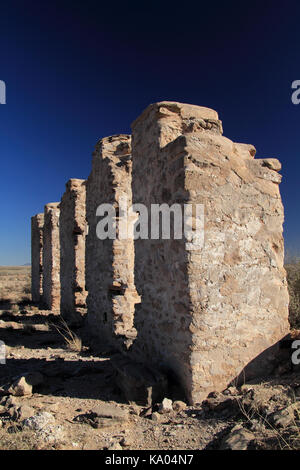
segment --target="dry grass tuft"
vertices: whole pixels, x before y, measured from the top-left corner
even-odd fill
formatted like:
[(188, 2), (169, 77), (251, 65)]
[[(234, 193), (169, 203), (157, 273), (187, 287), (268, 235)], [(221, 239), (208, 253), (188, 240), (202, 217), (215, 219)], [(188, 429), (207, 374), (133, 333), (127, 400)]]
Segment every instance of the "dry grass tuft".
[(63, 338), (66, 344), (67, 349), (71, 350), (69, 351), (80, 352), (82, 349), (82, 342), (81, 338), (71, 331), (65, 320), (61, 317), (60, 320), (60, 324), (51, 324), (52, 328), (53, 326)]

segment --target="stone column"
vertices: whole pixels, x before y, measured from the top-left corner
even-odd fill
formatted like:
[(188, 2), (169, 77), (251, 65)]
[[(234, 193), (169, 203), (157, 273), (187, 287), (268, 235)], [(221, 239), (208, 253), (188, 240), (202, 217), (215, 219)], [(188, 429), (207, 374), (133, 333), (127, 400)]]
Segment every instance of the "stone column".
[(134, 284), (134, 244), (133, 239), (98, 239), (96, 232), (97, 225), (101, 219), (95, 212), (100, 204), (110, 204), (115, 210), (115, 218), (114, 223), (118, 221), (122, 211), (120, 204), (122, 198), (127, 200), (128, 208), (132, 204), (131, 183), (131, 172), (132, 168), (131, 155), (131, 137), (127, 135), (116, 135), (101, 139), (97, 144), (93, 155), (92, 170), (87, 182), (87, 191), (86, 198), (88, 233), (86, 239), (86, 284), (88, 292), (87, 302), (88, 312), (87, 319), (89, 328), (92, 334), (102, 341), (111, 343), (118, 347), (128, 349), (136, 337), (136, 331), (134, 327), (134, 311), (135, 303), (139, 301)]
[(66, 185), (66, 190), (62, 198), (60, 205), (60, 219), (59, 223), (60, 237), (60, 272), (61, 294), (61, 313), (68, 323), (78, 322), (86, 312), (85, 269), (85, 248), (86, 226), (85, 212), (86, 194), (86, 182), (82, 179), (70, 179)]
[[(135, 324), (138, 334), (132, 349), (134, 356), (157, 366), (163, 366), (173, 371), (182, 383), (190, 403), (201, 402), (212, 391), (220, 391), (246, 371), (251, 377), (271, 370), (275, 345), (289, 332), (288, 317), (288, 295), (285, 271), (283, 267), (283, 208), (279, 191), (280, 175), (280, 163), (275, 159), (254, 160), (255, 147), (245, 144), (237, 144), (222, 136), (222, 126), (215, 111), (201, 107), (171, 102), (162, 102), (149, 106), (132, 125), (133, 202), (145, 204), (150, 214), (152, 204), (177, 204), (183, 209), (186, 204), (195, 211), (197, 206), (204, 209), (204, 246), (196, 237), (177, 239), (137, 239), (135, 245), (135, 276), (137, 290), (143, 300), (135, 311)], [(150, 220), (149, 233), (156, 228)], [(194, 213), (192, 220), (194, 229), (197, 221)]]
[(31, 284), (32, 302), (39, 302), (41, 298), (42, 292), (43, 266), (43, 236), (44, 214), (42, 213), (36, 215), (31, 218)]
[(50, 203), (45, 205), (44, 216), (43, 245), (43, 302), (47, 308), (57, 313), (59, 312), (60, 306), (60, 257), (59, 234), (59, 203)]

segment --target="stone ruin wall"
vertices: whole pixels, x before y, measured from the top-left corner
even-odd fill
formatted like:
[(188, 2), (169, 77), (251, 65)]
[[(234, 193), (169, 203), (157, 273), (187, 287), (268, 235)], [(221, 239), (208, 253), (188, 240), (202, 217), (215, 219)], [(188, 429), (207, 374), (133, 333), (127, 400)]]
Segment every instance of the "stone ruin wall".
[(58, 314), (60, 307), (60, 255), (59, 232), (59, 203), (50, 203), (45, 205), (44, 216), (43, 243), (43, 302), (47, 308)]
[(131, 173), (132, 169), (131, 152), (131, 137), (127, 135), (116, 135), (99, 140), (93, 154), (92, 170), (87, 182), (87, 193), (86, 197), (88, 232), (86, 239), (86, 286), (88, 293), (87, 301), (88, 311), (87, 319), (89, 331), (101, 341), (108, 342), (122, 349), (130, 347), (136, 336), (136, 331), (134, 327), (134, 304), (139, 301), (134, 284), (134, 243), (132, 239), (123, 240), (117, 239), (113, 240), (109, 239), (100, 240), (96, 233), (96, 227), (101, 218), (96, 216), (97, 207), (101, 204), (110, 204), (115, 207), (117, 221), (122, 213), (119, 204), (121, 198), (126, 198), (129, 208), (132, 204), (131, 185)]
[[(283, 261), (283, 209), (279, 191), (280, 163), (275, 159), (254, 159), (255, 149), (252, 145), (235, 143), (222, 135), (222, 125), (216, 112), (207, 108), (171, 102), (162, 102), (149, 106), (133, 124), (132, 149), (130, 135), (118, 135), (99, 140), (93, 155), (92, 171), (86, 183), (86, 208), (87, 230), (85, 253), (85, 271), (88, 313), (86, 320), (88, 334), (100, 344), (108, 342), (122, 349), (129, 349), (131, 357), (141, 362), (172, 370), (180, 380), (190, 403), (200, 402), (212, 391), (222, 390), (245, 370), (253, 376), (270, 369), (274, 355), (274, 345), (288, 333), (288, 293)], [(204, 247), (192, 250), (186, 239), (176, 240), (100, 240), (95, 233), (100, 218), (95, 215), (99, 204), (113, 204), (117, 211), (116, 222), (121, 214), (119, 203), (124, 194), (130, 203), (143, 203), (150, 210), (151, 204), (201, 204), (204, 208)], [(58, 310), (60, 302), (59, 269), (58, 203), (45, 206), (43, 298), (49, 308)], [(65, 208), (65, 215), (61, 214), (61, 224), (73, 226), (71, 197), (65, 195), (61, 201)], [(73, 296), (69, 287), (62, 287), (62, 304)], [(66, 262), (62, 262), (69, 275), (61, 274), (62, 283), (71, 277)], [(71, 263), (72, 257), (62, 245), (62, 251)], [(61, 241), (66, 232), (61, 227)]]
[(61, 289), (60, 310), (65, 320), (71, 324), (80, 320), (85, 315), (86, 311), (85, 270), (85, 248), (86, 226), (85, 208), (86, 204), (86, 182), (82, 179), (70, 179), (66, 185), (66, 190), (61, 200), (60, 207), (59, 227), (60, 241), (60, 281)]
[(42, 292), (43, 266), (43, 236), (44, 214), (43, 213), (35, 215), (31, 219), (31, 282), (32, 302), (39, 302), (41, 298)]
[[(213, 390), (221, 391), (241, 373), (245, 366), (285, 336), (289, 332), (287, 283), (283, 266), (283, 239), (282, 235), (283, 211), (279, 190), (280, 176), (280, 163), (275, 159), (254, 160), (255, 149), (251, 145), (237, 144), (222, 136), (222, 126), (215, 111), (200, 107), (169, 102), (162, 102), (151, 106), (133, 123), (133, 203), (144, 203), (150, 209), (150, 204), (204, 204), (205, 244), (201, 250), (188, 250), (184, 240), (136, 240), (135, 245), (135, 276), (137, 290), (143, 300), (135, 311), (135, 326), (139, 334), (132, 348), (135, 357), (173, 370), (183, 384), (190, 403), (200, 402)], [(264, 371), (273, 357), (269, 355), (266, 359), (254, 364), (254, 373), (258, 374), (260, 366)]]

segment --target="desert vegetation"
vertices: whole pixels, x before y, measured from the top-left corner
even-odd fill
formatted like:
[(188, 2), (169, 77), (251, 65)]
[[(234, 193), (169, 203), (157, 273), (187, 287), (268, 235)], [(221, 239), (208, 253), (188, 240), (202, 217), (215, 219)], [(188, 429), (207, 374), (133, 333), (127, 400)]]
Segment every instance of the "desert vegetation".
[(287, 274), (288, 287), (290, 300), (289, 307), (289, 321), (292, 329), (300, 329), (300, 258), (295, 258), (290, 260), (286, 263), (285, 267)]
[(0, 266), (0, 297), (1, 301), (8, 301), (11, 303), (18, 303), (23, 300), (24, 301), (31, 301), (31, 266)]

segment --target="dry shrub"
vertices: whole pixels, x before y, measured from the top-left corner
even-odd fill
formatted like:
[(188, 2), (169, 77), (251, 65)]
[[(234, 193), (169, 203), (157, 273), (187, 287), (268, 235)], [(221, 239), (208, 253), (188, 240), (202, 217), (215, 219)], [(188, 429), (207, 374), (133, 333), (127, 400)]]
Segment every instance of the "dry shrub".
[(290, 299), (289, 310), (289, 321), (292, 329), (296, 329), (300, 328), (300, 261), (294, 260), (296, 261), (288, 263), (285, 267), (287, 274), (288, 287)]
[[(271, 398), (270, 393), (274, 392), (273, 387), (265, 387), (264, 383), (260, 388), (256, 387), (256, 397), (252, 397), (251, 401), (247, 400), (247, 395), (242, 397), (237, 397), (239, 407), (242, 414), (249, 424), (251, 429), (256, 428), (256, 442), (258, 447), (262, 450), (300, 450), (300, 417), (298, 407), (300, 404), (294, 401), (288, 405), (294, 407), (295, 416), (290, 425), (282, 428), (278, 428), (272, 424), (271, 416), (266, 414), (267, 405), (267, 401)], [(287, 405), (290, 400), (283, 395), (282, 400), (279, 398), (278, 402), (282, 401), (282, 405)]]

